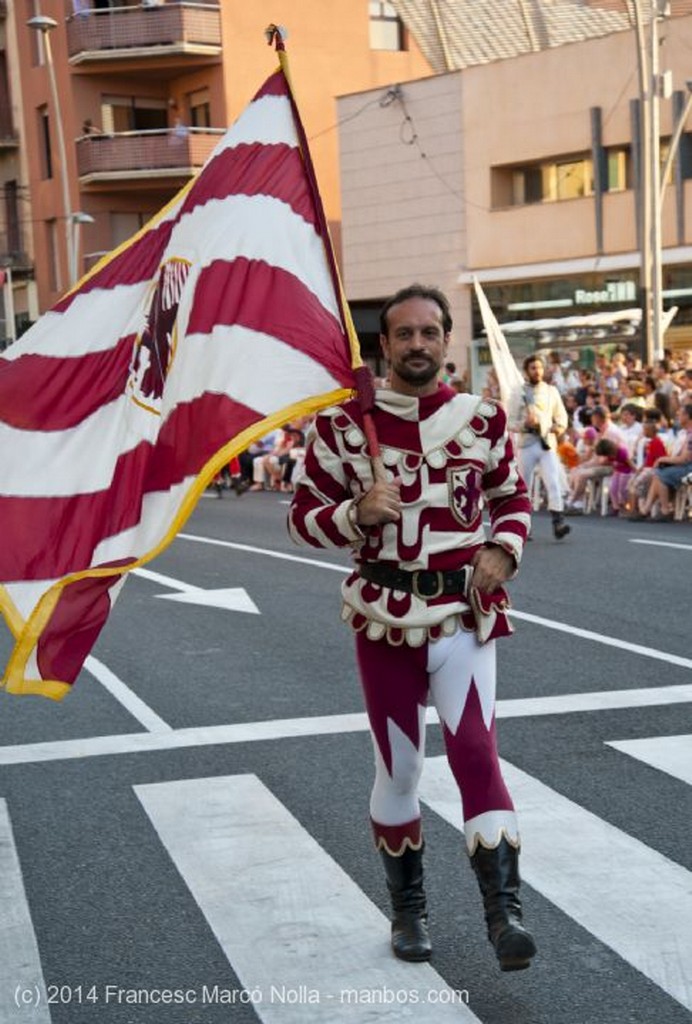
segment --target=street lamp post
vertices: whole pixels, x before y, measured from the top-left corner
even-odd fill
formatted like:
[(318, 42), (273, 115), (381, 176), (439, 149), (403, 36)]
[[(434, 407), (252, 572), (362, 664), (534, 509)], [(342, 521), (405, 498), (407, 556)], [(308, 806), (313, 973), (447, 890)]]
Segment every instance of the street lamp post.
[(69, 269), (70, 279), (70, 285), (74, 284), (80, 277), (79, 269), (81, 228), (83, 224), (90, 224), (94, 223), (94, 218), (85, 212), (77, 211), (71, 215), (72, 227), (71, 250), (71, 264)]
[(68, 171), (62, 117), (51, 46), (50, 33), (59, 24), (53, 18), (43, 15), (36, 15), (27, 21), (28, 26), (41, 34), (43, 41), (55, 117), (55, 130), (60, 164), (63, 205), (63, 213), (65, 226), (66, 263), (70, 287), (76, 281), (76, 255), (74, 249), (75, 233), (69, 192)]

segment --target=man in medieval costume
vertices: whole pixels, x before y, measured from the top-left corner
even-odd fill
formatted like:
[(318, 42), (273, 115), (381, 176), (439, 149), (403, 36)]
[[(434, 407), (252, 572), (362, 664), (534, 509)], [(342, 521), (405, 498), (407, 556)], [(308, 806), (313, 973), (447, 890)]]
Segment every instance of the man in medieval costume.
[[(512, 800), (501, 775), (495, 735), (495, 639), (510, 633), (504, 583), (515, 575), (530, 525), (530, 504), (514, 458), (505, 415), (499, 404), (450, 389), (437, 378), (446, 358), (452, 324), (448, 301), (439, 290), (414, 284), (391, 297), (380, 314), (381, 345), (389, 366), (388, 387), (376, 390), (373, 418), (382, 451), (380, 467), (374, 472), (359, 404), (355, 400), (317, 415), (308, 445), (305, 467), (292, 502), (289, 527), (295, 541), (318, 547), (353, 547), (356, 566), (343, 585), (343, 617), (354, 629), (360, 676), (373, 737), (376, 771), (369, 809), (375, 842), (383, 861), (393, 909), (392, 946), (396, 957), (411, 961), (427, 960), (431, 954), (423, 879), (423, 840), (417, 789), (424, 760), (425, 705), (432, 697), (442, 724), (448, 760), (462, 798), (466, 845), (482, 894), (489, 937), (503, 971), (527, 968), (537, 948), (522, 922), (518, 872), (519, 834)], [(486, 539), (481, 515), (485, 505), (490, 517), (490, 533)]]

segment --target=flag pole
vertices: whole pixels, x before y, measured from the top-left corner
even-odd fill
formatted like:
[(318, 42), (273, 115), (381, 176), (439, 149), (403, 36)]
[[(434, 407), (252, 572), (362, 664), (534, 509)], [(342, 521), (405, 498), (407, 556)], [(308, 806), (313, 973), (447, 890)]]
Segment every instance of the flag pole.
[(387, 478), (372, 413), (375, 406), (375, 388), (371, 370), (362, 360), (359, 341), (345, 295), (337, 265), (330, 233), (310, 155), (307, 139), (295, 98), (284, 40), (287, 32), (281, 27), (271, 23), (264, 31), (268, 45), (274, 44), (282, 73), (287, 83), (290, 101), (306, 174), (320, 222), (322, 238), (343, 324), (347, 334), (356, 386), (357, 397), (363, 417), (363, 425), (374, 476), (376, 482), (386, 482)]

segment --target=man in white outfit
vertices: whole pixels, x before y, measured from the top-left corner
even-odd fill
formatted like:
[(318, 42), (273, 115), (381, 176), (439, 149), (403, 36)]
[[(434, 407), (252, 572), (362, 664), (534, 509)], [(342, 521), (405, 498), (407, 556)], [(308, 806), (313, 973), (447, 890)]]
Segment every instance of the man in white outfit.
[(540, 356), (531, 354), (524, 361), (523, 368), (527, 381), (523, 390), (521, 403), (511, 426), (519, 435), (517, 450), (518, 467), (521, 474), (528, 487), (534, 470), (538, 467), (548, 494), (548, 507), (552, 516), (553, 532), (556, 539), (563, 539), (571, 529), (564, 519), (564, 506), (560, 478), (560, 468), (557, 453), (557, 438), (567, 430), (568, 417), (558, 389), (544, 381), (545, 366)]

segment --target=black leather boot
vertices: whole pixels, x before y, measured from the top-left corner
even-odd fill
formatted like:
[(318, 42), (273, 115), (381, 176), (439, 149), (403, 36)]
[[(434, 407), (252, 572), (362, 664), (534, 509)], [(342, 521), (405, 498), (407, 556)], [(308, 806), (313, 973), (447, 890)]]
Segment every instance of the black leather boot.
[(431, 955), (431, 946), (427, 924), (427, 914), (425, 893), (423, 887), (423, 848), (416, 850), (406, 847), (401, 856), (393, 856), (383, 849), (381, 853), (392, 904), (391, 945), (396, 958), (416, 962), (428, 960)]
[(570, 533), (571, 529), (570, 525), (565, 522), (563, 513), (554, 511), (551, 513), (552, 517), (553, 532), (556, 539), (562, 539)]
[(488, 849), (479, 844), (470, 861), (476, 874), (483, 899), (488, 935), (503, 971), (520, 970), (529, 967), (531, 958), (536, 954), (536, 946), (532, 936), (523, 926), (521, 906), (519, 895), (518, 849), (511, 845), (504, 836), (497, 848)]

